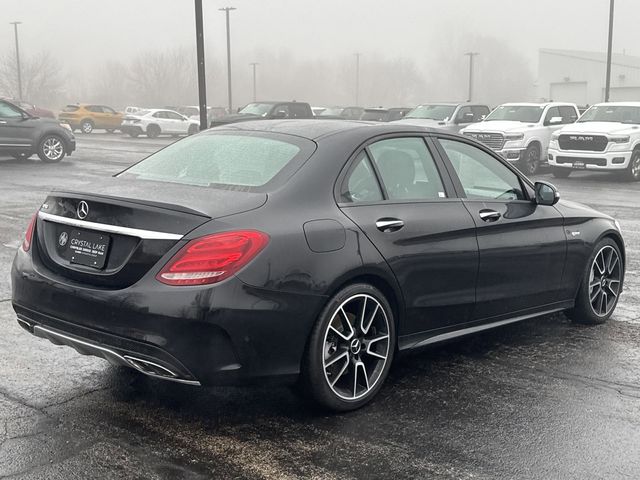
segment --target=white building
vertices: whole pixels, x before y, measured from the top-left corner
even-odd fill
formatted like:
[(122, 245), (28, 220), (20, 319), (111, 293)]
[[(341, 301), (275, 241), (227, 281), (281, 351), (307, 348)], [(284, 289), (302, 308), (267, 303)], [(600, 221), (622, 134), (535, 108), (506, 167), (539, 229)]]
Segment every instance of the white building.
[[(604, 101), (606, 77), (606, 53), (565, 50), (539, 49), (539, 69), (537, 85), (538, 95), (541, 100), (567, 101), (583, 106)], [(612, 61), (610, 101), (640, 101), (640, 57), (617, 54), (613, 54)]]

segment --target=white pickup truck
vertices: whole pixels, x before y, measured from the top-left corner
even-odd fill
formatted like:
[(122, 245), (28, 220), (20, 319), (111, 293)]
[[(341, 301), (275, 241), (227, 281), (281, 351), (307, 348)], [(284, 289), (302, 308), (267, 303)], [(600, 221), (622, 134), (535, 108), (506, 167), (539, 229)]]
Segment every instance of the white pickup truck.
[(583, 114), (576, 124), (564, 127), (553, 134), (548, 153), (548, 162), (556, 177), (568, 177), (573, 170), (585, 170), (619, 172), (624, 172), (628, 180), (640, 181), (640, 102), (619, 102), (617, 103), (605, 103), (594, 105)]
[(500, 154), (508, 161), (516, 163), (519, 169), (529, 176), (535, 174), (539, 166), (546, 161), (548, 147), (552, 133), (567, 124), (573, 123), (580, 117), (576, 104), (555, 102), (547, 103), (512, 103), (504, 104), (496, 108), (481, 122), (470, 125), (459, 132), (465, 135), (474, 138)]

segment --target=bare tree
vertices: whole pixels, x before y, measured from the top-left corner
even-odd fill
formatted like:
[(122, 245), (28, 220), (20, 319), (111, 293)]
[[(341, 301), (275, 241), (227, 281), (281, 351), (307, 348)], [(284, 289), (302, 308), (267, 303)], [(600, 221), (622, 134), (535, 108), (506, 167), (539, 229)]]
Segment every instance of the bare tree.
[[(64, 83), (59, 62), (47, 51), (43, 51), (35, 55), (23, 58), (21, 63), (22, 75), (22, 90), (24, 99), (40, 105), (49, 105), (56, 104), (61, 94)], [(14, 98), (18, 98), (18, 86), (16, 62), (15, 54), (9, 54), (0, 58), (0, 93)]]

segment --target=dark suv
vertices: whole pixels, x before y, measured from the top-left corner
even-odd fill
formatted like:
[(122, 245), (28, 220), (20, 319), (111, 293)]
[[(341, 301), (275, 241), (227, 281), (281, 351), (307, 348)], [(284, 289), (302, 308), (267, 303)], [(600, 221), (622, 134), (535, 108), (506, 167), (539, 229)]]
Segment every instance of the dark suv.
[(43, 162), (54, 163), (63, 159), (65, 155), (70, 155), (76, 148), (75, 137), (68, 127), (64, 127), (55, 119), (35, 117), (8, 101), (0, 100), (0, 155), (10, 155), (17, 159), (25, 159), (36, 153)]
[(213, 120), (209, 126), (213, 127), (226, 124), (252, 120), (279, 119), (293, 118), (298, 119), (308, 119), (315, 118), (310, 104), (302, 102), (280, 102), (268, 101), (266, 102), (257, 102), (251, 103), (245, 106), (236, 114), (225, 115)]

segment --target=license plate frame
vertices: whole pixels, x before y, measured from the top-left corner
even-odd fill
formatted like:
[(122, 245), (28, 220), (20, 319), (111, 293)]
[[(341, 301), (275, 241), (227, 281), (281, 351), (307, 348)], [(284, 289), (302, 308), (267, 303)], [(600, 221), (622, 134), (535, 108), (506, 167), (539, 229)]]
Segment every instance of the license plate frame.
[(98, 270), (103, 269), (106, 263), (111, 241), (110, 235), (85, 230), (73, 229), (69, 233), (69, 237), (67, 249), (70, 263), (90, 267)]

